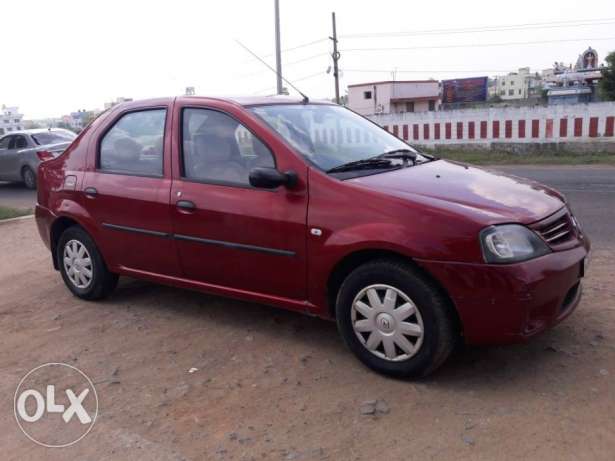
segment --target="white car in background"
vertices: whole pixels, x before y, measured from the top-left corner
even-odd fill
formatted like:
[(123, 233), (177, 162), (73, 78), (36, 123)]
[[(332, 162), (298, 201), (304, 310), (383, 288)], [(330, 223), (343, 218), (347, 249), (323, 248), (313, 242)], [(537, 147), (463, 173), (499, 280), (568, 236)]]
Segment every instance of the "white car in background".
[(22, 182), (30, 189), (36, 189), (38, 167), (41, 162), (58, 156), (69, 146), (77, 135), (69, 130), (49, 128), (51, 129), (35, 129), (12, 132), (0, 138), (0, 181)]

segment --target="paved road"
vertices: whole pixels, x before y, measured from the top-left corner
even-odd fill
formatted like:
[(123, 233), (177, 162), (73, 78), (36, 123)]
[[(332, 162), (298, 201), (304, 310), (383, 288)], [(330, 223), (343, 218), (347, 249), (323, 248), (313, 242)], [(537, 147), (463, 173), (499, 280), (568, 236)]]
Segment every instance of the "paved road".
[(0, 182), (0, 206), (15, 208), (32, 208), (36, 202), (36, 191), (28, 190), (24, 185), (15, 183)]
[[(602, 246), (611, 239), (615, 225), (615, 167), (611, 166), (518, 166), (498, 166), (493, 168), (519, 176), (529, 178), (553, 187), (564, 193), (569, 200), (575, 213), (595, 245)], [(0, 182), (0, 205), (19, 208), (29, 208), (34, 206), (36, 199), (36, 192), (27, 190), (24, 186)]]
[(615, 166), (499, 166), (493, 168), (515, 175), (528, 178), (553, 187), (561, 192), (566, 196), (581, 224), (595, 246), (602, 247), (609, 243), (613, 242), (615, 225)]

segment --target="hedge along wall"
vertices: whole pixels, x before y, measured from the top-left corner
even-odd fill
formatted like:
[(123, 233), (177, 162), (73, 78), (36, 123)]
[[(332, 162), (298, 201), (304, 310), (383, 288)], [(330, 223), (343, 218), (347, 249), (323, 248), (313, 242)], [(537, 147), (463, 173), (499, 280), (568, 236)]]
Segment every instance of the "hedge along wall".
[(392, 133), (409, 142), (426, 146), (463, 144), (480, 146), (523, 143), (533, 144), (564, 143), (615, 143), (615, 102), (512, 108), (496, 108), (376, 115), (369, 117)]

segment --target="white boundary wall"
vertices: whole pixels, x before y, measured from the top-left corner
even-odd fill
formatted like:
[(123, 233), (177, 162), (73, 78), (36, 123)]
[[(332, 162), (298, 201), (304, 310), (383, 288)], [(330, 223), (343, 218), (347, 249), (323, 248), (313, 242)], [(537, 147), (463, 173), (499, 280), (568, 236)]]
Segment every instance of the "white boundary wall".
[(615, 102), (511, 108), (492, 108), (413, 113), (374, 115), (368, 117), (404, 140), (423, 145), (513, 143), (595, 142), (608, 142), (615, 143)]

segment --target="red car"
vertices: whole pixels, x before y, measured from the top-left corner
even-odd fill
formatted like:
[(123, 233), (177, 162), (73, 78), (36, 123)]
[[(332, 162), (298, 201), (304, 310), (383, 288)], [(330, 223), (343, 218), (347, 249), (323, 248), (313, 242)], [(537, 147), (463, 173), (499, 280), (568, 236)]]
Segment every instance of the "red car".
[(396, 376), (424, 376), (443, 363), (459, 339), (475, 345), (520, 341), (548, 328), (569, 315), (579, 302), (589, 243), (561, 194), (539, 184), (422, 154), (362, 116), (335, 104), (276, 98), (227, 99), (180, 97), (125, 103), (103, 114), (84, 130), (63, 155), (40, 165), (36, 218), (41, 237), (51, 251), (53, 264), (76, 297), (96, 300), (111, 293), (120, 275), (271, 305), (336, 320), (343, 339), (360, 360), (373, 369)]

